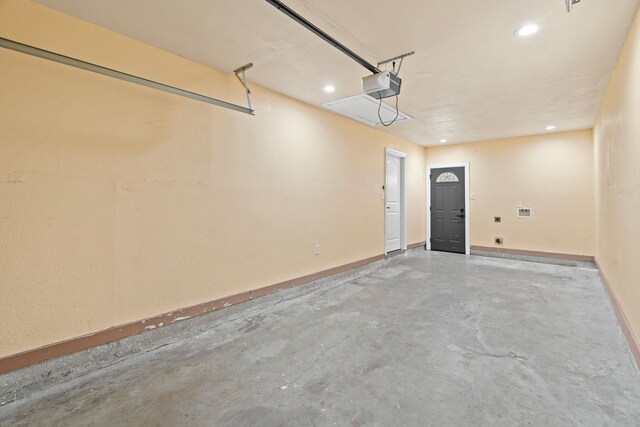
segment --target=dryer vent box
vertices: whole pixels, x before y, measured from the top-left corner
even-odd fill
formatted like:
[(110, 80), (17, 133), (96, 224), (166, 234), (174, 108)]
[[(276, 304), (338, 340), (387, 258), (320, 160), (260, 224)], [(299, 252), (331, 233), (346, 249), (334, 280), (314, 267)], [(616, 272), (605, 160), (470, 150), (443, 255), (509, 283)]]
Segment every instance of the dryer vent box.
[(532, 210), (529, 208), (518, 208), (517, 211), (517, 217), (520, 218), (531, 218), (532, 216)]
[(394, 73), (390, 71), (386, 71), (362, 78), (363, 92), (368, 95), (376, 99), (381, 99), (393, 96), (400, 95), (401, 79)]

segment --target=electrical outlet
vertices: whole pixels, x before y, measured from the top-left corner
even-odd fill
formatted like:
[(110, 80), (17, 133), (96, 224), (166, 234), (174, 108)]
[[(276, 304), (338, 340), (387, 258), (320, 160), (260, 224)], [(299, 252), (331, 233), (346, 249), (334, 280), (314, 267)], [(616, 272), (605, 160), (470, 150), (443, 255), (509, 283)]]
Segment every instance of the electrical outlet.
[(501, 223), (501, 217), (497, 216), (495, 217), (494, 218), (494, 222), (497, 223)]
[(502, 245), (503, 243), (503, 238), (501, 237), (496, 237), (495, 240), (495, 244), (497, 244)]
[(319, 255), (320, 253), (320, 246), (321, 245), (317, 244), (315, 246), (315, 255)]

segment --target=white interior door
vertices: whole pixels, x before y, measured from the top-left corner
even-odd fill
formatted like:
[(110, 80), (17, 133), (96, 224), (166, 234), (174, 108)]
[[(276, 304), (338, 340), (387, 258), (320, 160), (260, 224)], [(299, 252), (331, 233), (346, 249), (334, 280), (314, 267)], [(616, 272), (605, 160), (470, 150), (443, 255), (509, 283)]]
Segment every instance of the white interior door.
[(400, 159), (392, 156), (387, 156), (386, 163), (386, 172), (385, 195), (386, 202), (385, 211), (385, 252), (389, 252), (401, 249), (401, 214), (400, 210), (401, 196), (401, 175)]

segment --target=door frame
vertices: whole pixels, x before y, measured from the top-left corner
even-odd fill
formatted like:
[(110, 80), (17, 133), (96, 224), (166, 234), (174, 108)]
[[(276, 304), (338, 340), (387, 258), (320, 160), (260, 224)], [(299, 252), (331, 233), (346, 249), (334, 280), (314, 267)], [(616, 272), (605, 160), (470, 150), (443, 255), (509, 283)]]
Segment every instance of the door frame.
[(406, 200), (407, 196), (406, 185), (407, 182), (406, 153), (398, 151), (387, 146), (385, 149), (384, 172), (384, 203), (383, 207), (384, 213), (384, 236), (383, 240), (384, 250), (384, 254), (387, 255), (386, 242), (387, 216), (386, 212), (387, 194), (387, 170), (386, 165), (389, 157), (394, 157), (399, 159), (400, 163), (400, 236), (400, 250), (407, 251), (407, 217)]
[(431, 244), (430, 240), (431, 234), (431, 173), (432, 169), (462, 167), (464, 168), (465, 180), (465, 254), (470, 256), (470, 218), (471, 214), (470, 203), (470, 176), (469, 172), (470, 166), (470, 162), (465, 162), (461, 163), (435, 164), (427, 164), (426, 171), (427, 182), (426, 189), (426, 248), (429, 252), (431, 249)]

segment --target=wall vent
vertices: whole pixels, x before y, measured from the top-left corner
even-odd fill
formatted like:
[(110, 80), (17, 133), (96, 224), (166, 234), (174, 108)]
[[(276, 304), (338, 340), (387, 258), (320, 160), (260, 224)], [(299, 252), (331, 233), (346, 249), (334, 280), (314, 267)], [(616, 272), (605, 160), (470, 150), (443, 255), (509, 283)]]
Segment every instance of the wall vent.
[[(376, 126), (381, 124), (378, 115), (379, 101), (365, 94), (358, 95), (322, 104), (323, 108), (353, 119), (371, 126)], [(395, 107), (383, 102), (380, 108), (380, 115), (385, 123), (391, 122), (396, 116)], [(409, 115), (400, 111), (396, 123), (413, 119)]]
[(532, 216), (532, 210), (529, 208), (518, 208), (517, 211), (517, 217), (526, 219), (527, 218), (531, 218)]

